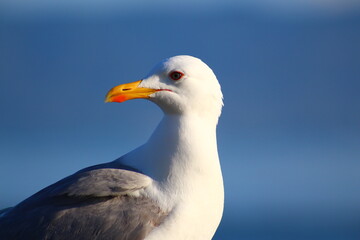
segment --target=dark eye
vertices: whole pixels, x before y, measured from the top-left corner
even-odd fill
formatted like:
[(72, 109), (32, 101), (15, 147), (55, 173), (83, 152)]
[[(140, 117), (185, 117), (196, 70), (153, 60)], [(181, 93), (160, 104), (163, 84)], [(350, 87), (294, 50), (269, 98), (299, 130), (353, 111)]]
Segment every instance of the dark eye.
[(176, 81), (181, 79), (184, 75), (184, 74), (178, 71), (173, 71), (175, 72), (171, 72), (169, 75), (171, 79)]

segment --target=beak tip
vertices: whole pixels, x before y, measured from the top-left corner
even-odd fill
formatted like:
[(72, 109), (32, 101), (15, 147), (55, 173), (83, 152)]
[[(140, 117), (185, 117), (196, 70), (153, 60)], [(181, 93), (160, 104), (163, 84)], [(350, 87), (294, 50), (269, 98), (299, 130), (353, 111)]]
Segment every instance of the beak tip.
[(112, 102), (117, 102), (121, 103), (126, 101), (128, 100), (140, 98), (149, 98), (149, 95), (157, 91), (157, 90), (146, 88), (140, 88), (138, 87), (142, 80), (134, 82), (120, 85), (113, 88), (109, 91), (105, 97), (105, 103)]
[(104, 100), (105, 103), (107, 103), (111, 102), (111, 98), (108, 96), (106, 96)]

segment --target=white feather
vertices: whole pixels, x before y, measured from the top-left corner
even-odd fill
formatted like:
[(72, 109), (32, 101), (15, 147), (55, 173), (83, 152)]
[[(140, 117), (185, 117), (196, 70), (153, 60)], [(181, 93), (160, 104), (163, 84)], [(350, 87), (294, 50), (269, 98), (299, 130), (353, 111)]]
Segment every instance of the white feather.
[[(212, 70), (199, 59), (189, 56), (177, 56), (165, 60), (158, 64), (141, 83), (141, 87), (160, 89), (168, 89), (172, 91), (160, 91), (152, 95), (150, 100), (156, 103), (164, 112), (164, 117), (146, 144), (122, 157), (122, 162), (137, 168), (154, 180), (145, 191), (151, 198), (155, 199), (164, 210), (170, 211), (169, 215), (161, 225), (155, 229), (147, 236), (145, 240), (181, 240), (208, 240), (212, 238), (220, 222), (223, 210), (224, 195), (222, 175), (217, 151), (216, 132), (216, 127), (223, 103), (220, 86)], [(185, 76), (178, 81), (171, 80), (168, 76), (173, 71), (181, 71)]]

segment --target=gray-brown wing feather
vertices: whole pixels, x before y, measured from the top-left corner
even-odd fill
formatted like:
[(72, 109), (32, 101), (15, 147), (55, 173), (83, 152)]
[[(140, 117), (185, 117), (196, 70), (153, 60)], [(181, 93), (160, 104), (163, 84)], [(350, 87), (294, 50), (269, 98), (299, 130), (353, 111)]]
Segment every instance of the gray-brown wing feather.
[(141, 195), (137, 197), (131, 195), (132, 192), (148, 186), (150, 180), (147, 176), (131, 171), (119, 169), (95, 167), (80, 171), (42, 190), (5, 213), (0, 219), (0, 239), (50, 239), (55, 240), (70, 239), (103, 239), (136, 240), (144, 239), (149, 232), (163, 221), (167, 214), (150, 198)]

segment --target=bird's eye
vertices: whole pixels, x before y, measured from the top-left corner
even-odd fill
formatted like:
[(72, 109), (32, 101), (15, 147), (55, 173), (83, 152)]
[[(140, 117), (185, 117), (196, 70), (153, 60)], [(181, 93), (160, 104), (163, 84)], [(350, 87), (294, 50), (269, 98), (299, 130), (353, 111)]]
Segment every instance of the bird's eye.
[(169, 75), (171, 79), (176, 81), (181, 79), (184, 75), (183, 73), (178, 71), (173, 71), (175, 72), (171, 72)]

